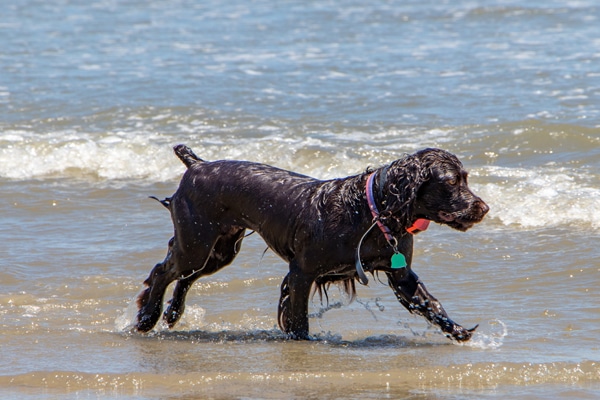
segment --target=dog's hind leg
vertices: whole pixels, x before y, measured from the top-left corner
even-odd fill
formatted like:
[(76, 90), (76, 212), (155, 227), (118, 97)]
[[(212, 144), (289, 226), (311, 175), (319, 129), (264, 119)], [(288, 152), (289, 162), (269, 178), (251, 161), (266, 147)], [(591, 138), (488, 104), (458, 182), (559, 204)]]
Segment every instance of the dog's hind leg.
[[(142, 292), (138, 298), (138, 312), (136, 328), (141, 332), (148, 332), (153, 328), (160, 318), (162, 311), (162, 304), (165, 291), (171, 282), (194, 274), (194, 271), (200, 271), (204, 268), (208, 261), (213, 247), (216, 241), (216, 237), (212, 235), (205, 235), (206, 240), (198, 241), (193, 247), (187, 243), (183, 245), (178, 242), (178, 234), (169, 241), (169, 250), (165, 260), (154, 267), (149, 276), (143, 283), (148, 286), (146, 290)], [(212, 241), (209, 237), (215, 237)]]
[(179, 279), (175, 287), (172, 299), (168, 301), (168, 305), (163, 317), (171, 329), (177, 322), (183, 314), (185, 307), (185, 298), (189, 289), (196, 280), (203, 276), (212, 274), (230, 264), (238, 253), (240, 249), (245, 229), (241, 228), (232, 228), (231, 232), (219, 238), (212, 249), (210, 257), (207, 261), (205, 266), (201, 270), (193, 271), (188, 275)]
[(278, 321), (280, 328), (292, 338), (298, 340), (309, 339), (308, 304), (312, 285), (314, 280), (303, 274), (297, 266), (295, 261), (290, 262), (290, 271), (284, 279), (281, 285), (281, 294), (278, 307)]
[(148, 287), (138, 296), (138, 314), (136, 327), (138, 331), (147, 332), (152, 329), (160, 317), (164, 292), (169, 284), (177, 278), (176, 272), (176, 268), (174, 268), (173, 251), (175, 247), (175, 238), (171, 238), (169, 242), (169, 249), (165, 260), (154, 267), (148, 277), (143, 283)]
[(173, 293), (173, 297), (169, 300), (167, 309), (164, 313), (163, 317), (170, 329), (174, 326), (180, 318), (184, 311), (185, 307), (185, 298), (189, 289), (197, 279), (204, 275), (203, 271), (201, 270), (195, 272), (190, 275), (178, 280)]

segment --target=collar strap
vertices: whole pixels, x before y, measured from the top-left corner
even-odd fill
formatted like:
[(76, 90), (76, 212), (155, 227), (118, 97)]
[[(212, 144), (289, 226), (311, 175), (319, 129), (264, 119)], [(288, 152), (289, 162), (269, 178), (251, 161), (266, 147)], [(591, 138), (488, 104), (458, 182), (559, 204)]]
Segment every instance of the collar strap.
[[(370, 211), (377, 225), (384, 235), (386, 239), (390, 244), (396, 242), (396, 240), (387, 226), (380, 221), (379, 216), (380, 214), (374, 199), (373, 190), (373, 182), (375, 171), (368, 176), (366, 187), (366, 196)], [(427, 229), (430, 221), (426, 219), (418, 218), (413, 224), (413, 225), (406, 229), (408, 233), (414, 235)], [(382, 190), (384, 176), (382, 176), (380, 180), (380, 193)]]
[(379, 228), (382, 232), (388, 242), (392, 243), (396, 241), (388, 227), (380, 221), (379, 216), (380, 214), (375, 203), (373, 192), (373, 184), (374, 172), (368, 176), (366, 187), (366, 194), (368, 205), (374, 220)]

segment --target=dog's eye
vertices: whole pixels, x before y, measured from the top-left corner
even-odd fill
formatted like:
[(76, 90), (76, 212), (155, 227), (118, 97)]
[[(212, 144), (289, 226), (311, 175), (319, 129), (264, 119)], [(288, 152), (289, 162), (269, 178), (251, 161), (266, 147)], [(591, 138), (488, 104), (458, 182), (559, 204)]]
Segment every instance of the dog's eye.
[(450, 178), (446, 181), (449, 185), (453, 186), (457, 185), (458, 181), (458, 179), (454, 177), (455, 178)]

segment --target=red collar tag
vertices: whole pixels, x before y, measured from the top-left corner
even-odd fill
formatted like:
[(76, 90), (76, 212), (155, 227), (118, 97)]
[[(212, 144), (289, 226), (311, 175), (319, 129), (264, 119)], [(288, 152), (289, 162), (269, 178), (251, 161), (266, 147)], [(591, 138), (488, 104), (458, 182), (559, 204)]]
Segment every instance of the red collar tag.
[(413, 235), (426, 230), (428, 228), (430, 221), (426, 219), (420, 219), (417, 219), (411, 227), (407, 228), (407, 232), (408, 232)]

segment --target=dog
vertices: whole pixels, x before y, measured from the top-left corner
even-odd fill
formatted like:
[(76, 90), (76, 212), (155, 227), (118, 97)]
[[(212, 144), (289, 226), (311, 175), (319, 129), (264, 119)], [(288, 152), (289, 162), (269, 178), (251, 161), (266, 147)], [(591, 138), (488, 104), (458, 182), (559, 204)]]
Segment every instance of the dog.
[(412, 270), (413, 236), (433, 221), (464, 232), (481, 221), (489, 210), (488, 205), (468, 188), (467, 174), (457, 156), (440, 149), (430, 148), (406, 155), (386, 166), (346, 178), (321, 180), (260, 163), (233, 160), (208, 162), (198, 157), (186, 145), (176, 145), (173, 150), (187, 168), (174, 195), (159, 201), (170, 211), (174, 227), (174, 236), (170, 239), (165, 260), (154, 267), (144, 283), (146, 287), (138, 296), (138, 311), (135, 328), (140, 332), (150, 332), (161, 317), (164, 292), (172, 281), (177, 281), (163, 318), (171, 329), (183, 314), (186, 293), (197, 278), (215, 273), (232, 262), (240, 249), (246, 230), (258, 232), (271, 250), (289, 263), (289, 271), (281, 283), (278, 310), (278, 324), (290, 339), (309, 339), (308, 304), (313, 290), (325, 295), (330, 284), (339, 283), (353, 299), (356, 292), (356, 281), (367, 285), (368, 279), (365, 273), (385, 273), (389, 285), (400, 303), (411, 313), (422, 315), (431, 323), (438, 326), (448, 338), (458, 341), (468, 341), (477, 327), (468, 330), (450, 319), (440, 302), (428, 292), (424, 284)]

